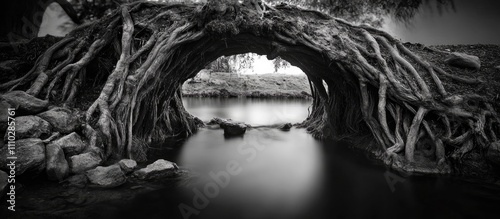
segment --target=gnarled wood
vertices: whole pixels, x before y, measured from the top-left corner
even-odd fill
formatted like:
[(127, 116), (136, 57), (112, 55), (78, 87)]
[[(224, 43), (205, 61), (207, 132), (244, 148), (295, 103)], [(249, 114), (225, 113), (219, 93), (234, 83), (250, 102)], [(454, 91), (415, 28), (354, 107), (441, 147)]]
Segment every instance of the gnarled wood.
[[(47, 99), (60, 100), (69, 104), (82, 92), (89, 64), (101, 56), (115, 54), (116, 65), (104, 82), (94, 81), (92, 89), (101, 88), (100, 94), (86, 112), (87, 122), (96, 128), (95, 132), (89, 131), (94, 143), (97, 131), (105, 136), (106, 154), (111, 155), (132, 157), (134, 149), (133, 139), (151, 139), (192, 134), (197, 128), (193, 118), (182, 106), (180, 91), (182, 83), (196, 75), (204, 66), (221, 56), (253, 52), (273, 58), (278, 56), (303, 70), (308, 77), (314, 99), (310, 115), (302, 125), (317, 138), (351, 138), (370, 133), (380, 150), (409, 163), (415, 161), (416, 144), (431, 139), (435, 144), (436, 165), (446, 163), (448, 150), (469, 151), (471, 142), (480, 144), (478, 148), (485, 148), (500, 135), (498, 114), (489, 104), (488, 99), (478, 95), (458, 95), (446, 90), (445, 85), (456, 83), (478, 84), (478, 80), (455, 76), (442, 70), (437, 64), (423, 58), (385, 32), (366, 26), (357, 26), (336, 18), (284, 4), (273, 7), (263, 5), (266, 10), (260, 10), (235, 3), (224, 5), (210, 3), (204, 4), (173, 4), (142, 2), (123, 6), (105, 19), (78, 28), (40, 57), (35, 67), (24, 77), (0, 85), (0, 89), (26, 88), (30, 93)], [(468, 105), (469, 100), (486, 102), (484, 104)], [(328, 90), (323, 86), (323, 82), (328, 83)], [(53, 95), (52, 90), (62, 91)], [(30, 88), (23, 85), (30, 82)]]

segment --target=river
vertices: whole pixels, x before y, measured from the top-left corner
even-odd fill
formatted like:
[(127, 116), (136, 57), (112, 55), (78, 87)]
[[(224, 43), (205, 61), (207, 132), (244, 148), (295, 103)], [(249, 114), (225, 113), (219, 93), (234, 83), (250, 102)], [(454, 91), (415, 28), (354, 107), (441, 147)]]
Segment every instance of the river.
[[(186, 215), (193, 213), (190, 218), (403, 218), (439, 217), (444, 218), (485, 217), (497, 212), (500, 201), (500, 186), (484, 182), (446, 177), (402, 176), (370, 160), (362, 154), (351, 149), (347, 143), (332, 141), (319, 141), (311, 137), (305, 130), (294, 128), (287, 132), (276, 129), (263, 128), (251, 129), (241, 138), (224, 139), (222, 130), (205, 128), (174, 147), (170, 144), (164, 145), (168, 150), (159, 150), (154, 153), (156, 158), (167, 158), (190, 170), (188, 182), (176, 184), (176, 189), (168, 188), (142, 195), (120, 209), (129, 209), (121, 212), (120, 216), (135, 216), (176, 215), (181, 217), (180, 205)], [(188, 111), (204, 120), (208, 120), (213, 117), (225, 117), (251, 124), (267, 125), (285, 122), (298, 122), (306, 118), (309, 102), (300, 100), (191, 98), (185, 98), (184, 102)], [(235, 175), (227, 171), (228, 165), (234, 165)]]

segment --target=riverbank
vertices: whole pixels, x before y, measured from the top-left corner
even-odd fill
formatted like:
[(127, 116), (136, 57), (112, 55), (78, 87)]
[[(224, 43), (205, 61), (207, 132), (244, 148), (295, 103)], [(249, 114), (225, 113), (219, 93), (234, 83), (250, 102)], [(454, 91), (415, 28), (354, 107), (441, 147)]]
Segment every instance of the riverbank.
[(271, 74), (253, 74), (239, 75), (235, 73), (227, 73), (217, 72), (209, 73), (202, 70), (196, 77), (185, 82), (182, 88), (183, 96), (194, 97), (238, 97), (261, 98), (297, 98), (306, 99), (311, 98), (309, 84), (306, 75)]

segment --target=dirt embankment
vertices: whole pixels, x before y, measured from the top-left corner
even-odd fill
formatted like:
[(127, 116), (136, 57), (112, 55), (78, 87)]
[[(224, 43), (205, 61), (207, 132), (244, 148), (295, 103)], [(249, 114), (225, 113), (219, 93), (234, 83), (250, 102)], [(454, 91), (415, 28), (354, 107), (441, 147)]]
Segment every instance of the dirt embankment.
[(208, 73), (202, 72), (196, 77), (187, 81), (183, 86), (183, 96), (200, 97), (240, 97), (263, 98), (310, 98), (310, 90), (307, 78), (305, 75), (271, 74), (239, 75), (235, 73)]

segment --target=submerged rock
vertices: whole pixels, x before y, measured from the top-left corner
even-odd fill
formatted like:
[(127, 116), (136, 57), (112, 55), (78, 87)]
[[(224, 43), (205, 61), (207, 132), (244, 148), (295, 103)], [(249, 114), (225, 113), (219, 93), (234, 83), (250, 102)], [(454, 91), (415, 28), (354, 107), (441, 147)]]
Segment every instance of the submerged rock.
[(6, 94), (2, 95), (2, 98), (6, 100), (8, 102), (13, 106), (29, 114), (36, 114), (48, 108), (49, 102), (46, 100), (42, 100), (30, 95), (23, 91), (13, 91)]
[(469, 55), (467, 54), (454, 52), (450, 54), (450, 55), (446, 57), (445, 62), (449, 65), (461, 68), (465, 68), (478, 70), (481, 68), (481, 64), (480, 60), (477, 56)]
[(53, 126), (54, 130), (63, 134), (65, 134), (70, 133), (74, 131), (80, 126), (79, 117), (77, 114), (66, 108), (59, 107), (55, 107), (45, 112), (38, 114), (38, 116), (49, 122)]
[(80, 153), (86, 149), (87, 145), (83, 142), (81, 138), (77, 133), (74, 132), (70, 134), (62, 137), (51, 142), (49, 145), (56, 145), (60, 146), (63, 150), (65, 155), (68, 156), (72, 156)]
[(172, 162), (162, 159), (160, 159), (144, 168), (138, 170), (134, 172), (134, 175), (138, 178), (144, 180), (158, 179), (160, 178), (167, 177), (175, 175), (176, 171), (178, 168), (176, 164)]
[(84, 188), (88, 183), (88, 179), (85, 174), (76, 174), (78, 175), (74, 175), (69, 177), (64, 181), (68, 184), (67, 185), (79, 188)]
[(129, 173), (133, 171), (134, 171), (137, 166), (137, 164), (135, 160), (129, 159), (123, 159), (118, 162), (118, 163), (121, 168), (125, 173)]
[(17, 140), (15, 146), (15, 155), (10, 154), (7, 145), (0, 149), (0, 168), (5, 169), (10, 168), (6, 165), (12, 161), (7, 158), (13, 156), (17, 158), (15, 161), (16, 171), (16, 175), (20, 175), (27, 171), (32, 171), (38, 173), (42, 171), (45, 167), (45, 146), (41, 139), (35, 138), (30, 138), (26, 139)]
[(294, 126), (290, 123), (287, 123), (282, 125), (278, 128), (283, 131), (288, 131)]
[(15, 118), (15, 125), (16, 139), (31, 138), (38, 138), (42, 136), (46, 136), (50, 134), (51, 132), (51, 126), (48, 122), (37, 116), (21, 116)]
[(69, 166), (64, 154), (63, 150), (60, 145), (54, 144), (50, 144), (46, 146), (46, 173), (48, 177), (48, 179), (53, 180), (61, 181), (69, 175)]
[(91, 183), (100, 187), (107, 188), (111, 188), (119, 186), (125, 183), (126, 181), (126, 177), (124, 173), (118, 164), (117, 164), (106, 167), (100, 166), (99, 166), (94, 169), (87, 171), (86, 174), (87, 177)]
[(220, 124), (220, 127), (224, 129), (224, 135), (229, 136), (237, 136), (245, 134), (247, 127), (247, 125), (243, 123), (240, 123), (227, 121)]
[(70, 163), (70, 169), (72, 173), (81, 173), (90, 169), (92, 169), (100, 165), (102, 161), (101, 157), (96, 153), (92, 152), (88, 152), (81, 154), (72, 156), (71, 155), (69, 165)]

